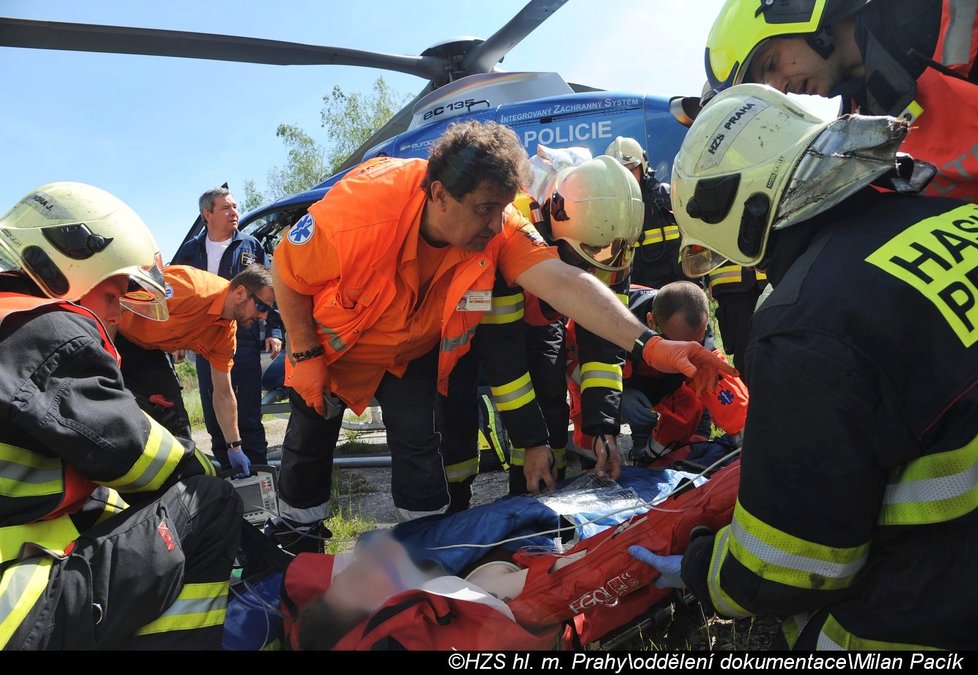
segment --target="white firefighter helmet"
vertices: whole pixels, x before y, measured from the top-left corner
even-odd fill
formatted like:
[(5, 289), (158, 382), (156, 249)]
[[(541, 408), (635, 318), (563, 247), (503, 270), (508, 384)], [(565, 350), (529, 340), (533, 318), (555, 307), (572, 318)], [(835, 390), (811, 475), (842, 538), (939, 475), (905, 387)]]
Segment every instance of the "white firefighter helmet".
[(631, 264), (632, 248), (641, 233), (644, 219), (644, 206), (638, 182), (628, 170), (612, 157), (603, 155), (558, 172), (549, 196), (550, 230), (554, 241), (566, 243), (586, 265), (613, 272), (628, 269)]
[(72, 182), (58, 182), (44, 185), (31, 192), (0, 218), (0, 271), (18, 270), (28, 275), (48, 297), (76, 301), (110, 276), (125, 275), (129, 278), (128, 292), (120, 299), (122, 307), (153, 320), (164, 320), (168, 317), (160, 253), (153, 236), (141, 218), (129, 207), (110, 193), (87, 184)]
[(629, 137), (617, 136), (606, 149), (604, 154), (614, 157), (618, 161), (627, 168), (630, 168), (641, 165), (641, 170), (642, 176), (649, 172), (649, 162), (647, 153), (636, 139)]
[(673, 165), (671, 194), (674, 215), (682, 233), (682, 263), (687, 276), (702, 276), (728, 260), (743, 266), (754, 266), (764, 258), (770, 232), (802, 222), (833, 206), (895, 167), (897, 151), (908, 127), (896, 118), (853, 115), (827, 121), (813, 114), (776, 89), (760, 84), (741, 84), (719, 93), (700, 113), (687, 134)]

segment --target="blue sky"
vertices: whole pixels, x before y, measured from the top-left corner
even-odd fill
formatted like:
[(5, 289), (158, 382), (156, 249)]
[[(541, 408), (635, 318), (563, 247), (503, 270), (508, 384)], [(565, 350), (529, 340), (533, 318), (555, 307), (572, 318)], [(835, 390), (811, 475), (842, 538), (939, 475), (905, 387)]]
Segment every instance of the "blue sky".
[[(207, 188), (226, 182), (241, 198), (247, 178), (263, 187), (268, 170), (285, 163), (285, 152), (274, 131), (279, 123), (294, 123), (324, 142), (319, 116), (323, 96), (337, 84), (347, 92), (366, 91), (380, 74), (397, 91), (414, 95), (426, 82), (416, 77), (366, 68), (327, 66), (271, 66), (156, 57), (0, 48), (0, 88), (5, 94), (0, 111), (0, 213), (42, 183), (60, 180), (86, 181), (118, 195), (141, 215), (155, 235), (166, 261), (170, 259), (196, 216), (196, 197)], [(438, 42), (461, 35), (488, 37), (524, 6), (525, 0), (372, 0), (284, 0), (277, 2), (250, 0), (170, 0), (160, 3), (107, 0), (81, 3), (76, 0), (0, 0), (0, 14), (9, 17), (122, 25), (230, 34), (413, 55)], [(509, 71), (532, 70), (559, 72), (566, 80), (613, 90), (660, 95), (698, 95), (703, 82), (703, 45), (722, 0), (571, 0), (507, 55), (500, 67)]]

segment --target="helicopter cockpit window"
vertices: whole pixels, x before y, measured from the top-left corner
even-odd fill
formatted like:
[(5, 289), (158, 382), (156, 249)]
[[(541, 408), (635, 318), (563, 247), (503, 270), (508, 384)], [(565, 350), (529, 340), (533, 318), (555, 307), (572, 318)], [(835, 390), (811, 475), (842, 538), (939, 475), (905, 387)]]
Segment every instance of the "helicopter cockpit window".
[(306, 208), (302, 207), (283, 211), (275, 211), (264, 214), (246, 223), (241, 227), (241, 231), (258, 239), (269, 256), (273, 255), (275, 248), (295, 222), (306, 213)]

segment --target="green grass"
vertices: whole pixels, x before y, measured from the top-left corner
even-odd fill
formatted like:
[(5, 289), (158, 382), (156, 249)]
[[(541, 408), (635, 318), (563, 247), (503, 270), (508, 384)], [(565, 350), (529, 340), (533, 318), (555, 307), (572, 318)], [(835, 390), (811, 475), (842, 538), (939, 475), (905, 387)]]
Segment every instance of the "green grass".
[(175, 365), (175, 369), (182, 391), (182, 398), (189, 417), (192, 429), (196, 430), (204, 427), (204, 421), (195, 365), (188, 360)]

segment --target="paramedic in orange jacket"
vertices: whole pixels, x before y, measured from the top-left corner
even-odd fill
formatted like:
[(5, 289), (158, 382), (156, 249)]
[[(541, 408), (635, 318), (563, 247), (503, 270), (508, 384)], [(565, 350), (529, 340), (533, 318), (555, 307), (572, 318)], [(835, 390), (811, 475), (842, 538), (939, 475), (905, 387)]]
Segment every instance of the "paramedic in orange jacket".
[[(332, 414), (329, 422), (338, 429), (343, 405), (361, 413), (375, 395), (382, 408), (392, 460), (392, 496), (398, 519), (408, 519), (445, 511), (449, 498), (433, 417), (436, 393), (451, 395), (446, 385), (454, 363), (465, 354), (482, 315), (491, 308), (491, 292), (497, 267), (510, 282), (520, 285), (595, 332), (667, 370), (682, 369), (706, 383), (729, 366), (696, 343), (669, 343), (645, 328), (593, 277), (560, 261), (530, 224), (510, 206), (528, 171), (528, 157), (514, 131), (495, 122), (453, 123), (432, 147), (430, 160), (375, 158), (352, 170), (298, 221), (278, 247), (272, 263), (279, 307), (288, 332), (293, 404)], [(283, 516), (309, 528), (326, 516), (330, 486), (329, 447), (284, 449), (280, 484)]]
[(852, 110), (865, 115), (888, 115), (911, 120), (911, 129), (900, 151), (935, 164), (940, 172), (927, 189), (927, 194), (978, 201), (978, 86), (978, 15), (973, 2), (950, 0), (826, 0), (804, 3), (759, 3), (755, 0), (727, 0), (712, 28), (706, 44), (706, 71), (713, 92), (744, 82), (765, 83), (783, 92), (843, 98), (844, 112)]
[(193, 351), (211, 365), (214, 390), (214, 409), (223, 433), (228, 440), (225, 451), (215, 456), (224, 470), (233, 469), (236, 475), (249, 476), (252, 458), (242, 444), (238, 428), (237, 403), (231, 380), (237, 328), (250, 326), (260, 318), (264, 319), (275, 300), (269, 269), (259, 265), (250, 265), (229, 281), (191, 266), (171, 265), (164, 268), (170, 312), (166, 322), (151, 322), (130, 313), (119, 322), (117, 344), (123, 359), (123, 373), (127, 388), (134, 392), (142, 408), (165, 426), (175, 435), (190, 438), (190, 423), (180, 392), (179, 383), (167, 354), (183, 350)]

